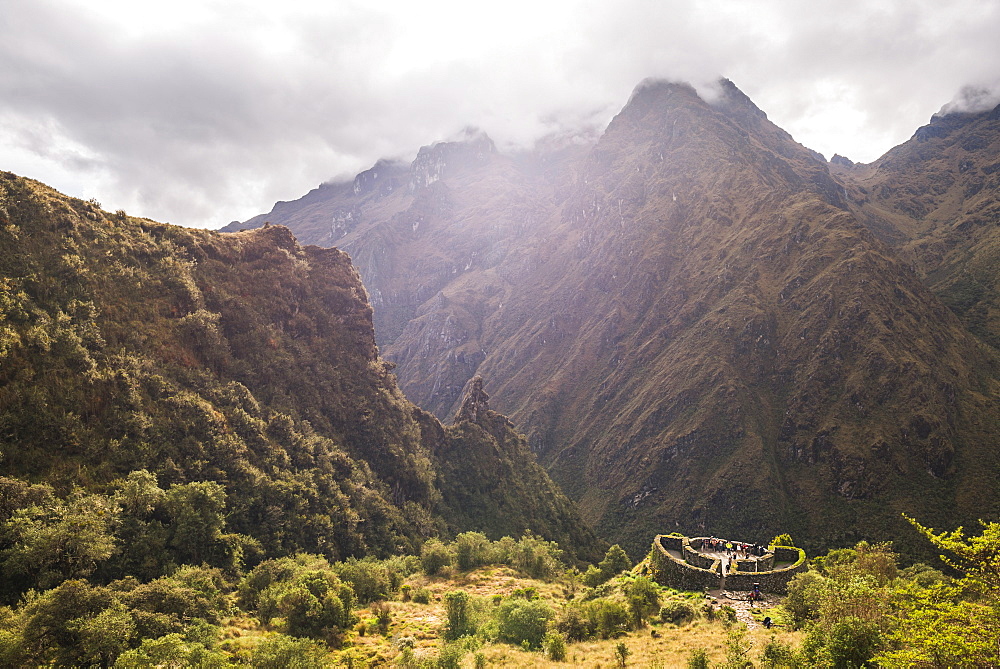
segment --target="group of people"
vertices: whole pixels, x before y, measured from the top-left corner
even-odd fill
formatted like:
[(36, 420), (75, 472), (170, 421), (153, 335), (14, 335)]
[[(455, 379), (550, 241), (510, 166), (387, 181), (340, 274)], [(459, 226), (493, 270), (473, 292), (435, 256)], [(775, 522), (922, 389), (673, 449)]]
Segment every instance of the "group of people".
[(729, 555), (742, 558), (757, 557), (763, 556), (766, 552), (766, 548), (758, 544), (751, 544), (740, 542), (734, 542), (710, 537), (703, 540), (700, 551), (705, 552), (723, 552)]

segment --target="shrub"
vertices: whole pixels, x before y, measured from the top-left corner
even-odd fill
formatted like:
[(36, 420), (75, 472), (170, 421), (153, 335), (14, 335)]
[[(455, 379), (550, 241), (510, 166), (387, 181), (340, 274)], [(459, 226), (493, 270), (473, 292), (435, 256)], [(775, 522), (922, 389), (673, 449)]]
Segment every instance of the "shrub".
[(566, 638), (562, 633), (556, 632), (550, 632), (545, 635), (543, 642), (543, 646), (547, 657), (552, 661), (563, 662), (566, 658)]
[(564, 565), (560, 562), (562, 551), (555, 542), (546, 541), (528, 532), (517, 543), (513, 548), (510, 559), (510, 566), (533, 578), (540, 579), (547, 579), (562, 571)]
[(334, 563), (331, 568), (343, 580), (351, 585), (359, 604), (365, 605), (375, 601), (386, 599), (394, 589), (389, 571), (383, 562), (370, 558), (358, 559), (353, 557), (343, 562)]
[(587, 586), (593, 588), (605, 582), (604, 574), (596, 565), (590, 565), (582, 577), (582, 582)]
[(614, 576), (634, 566), (626, 553), (619, 545), (615, 544), (610, 547), (606, 553), (605, 557), (598, 565), (602, 572), (610, 574), (609, 578)]
[(279, 634), (273, 634), (256, 645), (251, 655), (251, 666), (260, 669), (285, 669), (291, 667), (298, 669), (320, 669), (328, 666), (325, 649), (318, 644), (307, 639), (301, 639)]
[(246, 611), (256, 611), (259, 606), (259, 601), (261, 593), (274, 584), (292, 579), (298, 573), (307, 569), (330, 569), (329, 563), (324, 557), (308, 554), (300, 554), (293, 556), (265, 561), (255, 567), (243, 578), (238, 587), (238, 605)]
[(731, 629), (728, 633), (725, 645), (726, 649), (726, 661), (724, 665), (725, 669), (743, 669), (752, 668), (753, 664), (749, 659), (749, 653), (752, 643), (746, 639), (746, 629), (742, 625)]
[(466, 653), (466, 650), (461, 643), (453, 643), (451, 644), (446, 644), (442, 649), (437, 659), (436, 666), (440, 669), (460, 669), (462, 659)]
[(791, 547), (795, 547), (792, 537), (786, 533), (782, 533), (773, 538), (769, 545), (772, 547), (777, 546)]
[(857, 558), (855, 562), (855, 567), (859, 572), (873, 576), (879, 585), (884, 585), (898, 577), (899, 573), (896, 562), (896, 556), (892, 549), (891, 541), (872, 544), (866, 541), (861, 541), (855, 547)]
[(797, 652), (788, 644), (783, 643), (779, 641), (772, 635), (761, 651), (760, 662), (762, 669), (793, 669), (802, 665)]
[(570, 603), (563, 607), (556, 616), (555, 623), (555, 629), (571, 641), (580, 641), (590, 637), (596, 632), (596, 624), (592, 624), (591, 619), (584, 605), (577, 603)]
[(535, 649), (540, 647), (546, 633), (548, 622), (553, 616), (552, 610), (542, 600), (522, 600), (518, 599), (505, 602), (499, 607), (496, 614), (498, 625), (498, 638), (502, 641), (517, 645), (525, 645), (529, 648)]
[(456, 567), (464, 572), (489, 563), (491, 550), (491, 542), (484, 534), (477, 532), (465, 532), (457, 536), (453, 544)]
[(624, 642), (619, 642), (615, 648), (616, 665), (621, 669), (625, 668), (627, 659), (630, 653), (629, 650)]
[(317, 638), (326, 638), (331, 634), (347, 628), (353, 620), (350, 610), (348, 588), (334, 581), (329, 575), (321, 573), (307, 573), (288, 586), (280, 588), (276, 593), (276, 609), (285, 619), (285, 628), (290, 635)]
[(227, 608), (222, 588), (221, 575), (217, 569), (184, 566), (171, 576), (159, 578), (144, 584), (138, 585), (123, 595), (123, 601), (131, 608), (136, 610), (140, 636), (157, 637), (173, 632), (183, 632), (187, 621), (201, 619), (211, 623), (219, 623), (219, 614)]
[(182, 635), (175, 633), (152, 639), (144, 639), (137, 648), (122, 653), (114, 664), (116, 668), (134, 669), (138, 668), (195, 666), (200, 668), (211, 669), (231, 666), (227, 655), (223, 652), (210, 650), (200, 643), (187, 642)]
[(514, 589), (510, 596), (514, 598), (520, 598), (530, 600), (538, 598), (537, 588), (530, 586)]
[(436, 539), (430, 539), (424, 543), (421, 552), (421, 565), (424, 573), (430, 576), (436, 575), (445, 567), (451, 564), (452, 560), (452, 554), (449, 548), (440, 541)]
[(701, 648), (693, 651), (687, 661), (687, 669), (710, 669), (710, 664), (708, 658), (707, 652), (705, 649)]
[(491, 545), (491, 562), (497, 564), (503, 564), (510, 565), (512, 562), (512, 558), (518, 542), (509, 536), (505, 536)]
[(412, 601), (416, 603), (423, 604), (429, 604), (431, 596), (430, 589), (420, 587), (413, 591), (412, 596)]
[(632, 617), (633, 623), (636, 628), (643, 626), (648, 618), (657, 614), (660, 608), (660, 600), (659, 587), (646, 577), (641, 576), (626, 584), (624, 589), (627, 603)]
[(68, 580), (53, 589), (26, 599), (19, 616), (23, 648), (28, 654), (17, 659), (20, 666), (37, 666), (50, 664), (72, 666), (91, 664), (90, 649), (84, 647), (93, 628), (85, 624), (98, 618), (101, 613), (115, 604), (113, 594), (106, 588), (93, 586), (82, 580)]
[(596, 629), (601, 638), (606, 639), (617, 637), (628, 631), (631, 617), (625, 607), (617, 601), (603, 599), (593, 602), (596, 624)]
[(833, 624), (826, 639), (826, 646), (830, 656), (837, 667), (858, 667), (865, 666), (879, 648), (881, 644), (881, 634), (879, 628), (874, 622), (860, 619), (852, 616), (846, 616)]
[(326, 561), (314, 556), (299, 555), (293, 558), (266, 561), (254, 569), (240, 585), (240, 598), (247, 606), (247, 610), (256, 611), (262, 623), (266, 626), (276, 615), (285, 619), (284, 631), (293, 636), (326, 638), (350, 626), (355, 621), (351, 611), (354, 604), (354, 593), (350, 586), (342, 582)]
[(416, 658), (412, 647), (403, 647), (393, 664), (400, 669), (417, 669), (420, 665)]
[(697, 612), (692, 604), (686, 601), (676, 600), (671, 600), (664, 604), (660, 610), (660, 618), (665, 623), (680, 624), (692, 620), (697, 616)]
[(608, 549), (604, 558), (596, 567), (591, 565), (583, 576), (583, 583), (589, 587), (596, 587), (606, 582), (623, 571), (632, 567), (632, 563), (625, 552), (619, 545), (615, 544)]
[(808, 571), (796, 575), (788, 582), (787, 593), (782, 605), (791, 614), (793, 625), (800, 627), (807, 621), (815, 619), (818, 615), (824, 593), (827, 588), (826, 579), (822, 576), (814, 572)]
[(375, 617), (377, 626), (382, 634), (386, 633), (391, 623), (391, 611), (388, 604), (384, 602), (376, 602), (371, 607), (371, 611)]
[(471, 619), (470, 602), (470, 596), (465, 591), (454, 591), (446, 594), (445, 599), (448, 623), (444, 633), (444, 639), (454, 640), (467, 635), (476, 633)]
[(901, 572), (902, 576), (911, 580), (918, 585), (925, 588), (933, 585), (942, 584), (947, 584), (951, 579), (942, 572), (923, 563), (916, 563), (905, 569)]

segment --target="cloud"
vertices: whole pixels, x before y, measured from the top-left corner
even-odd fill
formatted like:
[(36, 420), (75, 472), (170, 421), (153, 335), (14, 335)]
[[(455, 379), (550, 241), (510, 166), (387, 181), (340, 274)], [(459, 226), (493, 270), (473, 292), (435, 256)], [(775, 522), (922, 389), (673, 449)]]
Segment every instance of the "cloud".
[(0, 16), (0, 169), (20, 171), (81, 197), (97, 197), (105, 206), (176, 223), (214, 227), (268, 210), (275, 200), (296, 198), (328, 177), (364, 170), (381, 157), (411, 159), (418, 148), (472, 126), (484, 128), (501, 148), (527, 144), (544, 135), (606, 124), (642, 79), (654, 77), (702, 83), (726, 75), (777, 123), (811, 148), (868, 162), (909, 136), (964, 85), (994, 81), (1000, 67), (994, 36), (1000, 33), (1000, 4), (988, 0), (801, 3), (793, 0), (699, 3), (664, 0), (511, 2), (473, 5), (464, 2), (292, 3), (177, 0), (167, 8), (121, 0), (12, 0)]
[(1000, 104), (1000, 81), (985, 85), (974, 85), (964, 86), (959, 92), (954, 99), (942, 107), (938, 114), (942, 116), (954, 113), (979, 113), (991, 110)]

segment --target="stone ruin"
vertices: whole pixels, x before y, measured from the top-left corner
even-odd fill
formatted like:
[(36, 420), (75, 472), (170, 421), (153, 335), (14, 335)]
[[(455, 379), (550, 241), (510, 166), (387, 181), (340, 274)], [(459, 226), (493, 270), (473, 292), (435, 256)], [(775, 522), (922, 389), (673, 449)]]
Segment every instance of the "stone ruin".
[(675, 535), (656, 535), (648, 561), (648, 569), (652, 578), (661, 585), (681, 590), (712, 590), (751, 591), (757, 583), (763, 593), (786, 594), (788, 583), (794, 575), (807, 570), (805, 551), (799, 548), (778, 546), (768, 547), (764, 555), (750, 558), (732, 558), (729, 570), (724, 573), (722, 559), (699, 552), (706, 537), (691, 538)]

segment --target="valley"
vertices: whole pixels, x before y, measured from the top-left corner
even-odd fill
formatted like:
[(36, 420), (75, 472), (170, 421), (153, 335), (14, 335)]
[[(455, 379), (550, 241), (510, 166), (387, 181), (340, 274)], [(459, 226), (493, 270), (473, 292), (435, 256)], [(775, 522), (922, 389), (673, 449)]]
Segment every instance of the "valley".
[(343, 248), (355, 259), (373, 303), (377, 341), (409, 398), (446, 420), (456, 413), (466, 383), (479, 374), (497, 407), (525, 434), (532, 450), (604, 539), (639, 550), (652, 534), (671, 529), (767, 535), (788, 527), (812, 550), (902, 531), (898, 512), (911, 509), (931, 519), (969, 522), (997, 510), (992, 483), (997, 476), (998, 362), (992, 312), (995, 295), (990, 212), (996, 201), (997, 123), (994, 112), (936, 117), (910, 141), (869, 166), (827, 160), (796, 142), (730, 82), (723, 81), (709, 102), (684, 83), (643, 82), (601, 136), (552, 137), (521, 153), (505, 155), (480, 131), (422, 148), (412, 164), (382, 162), (348, 183), (330, 184), (237, 226), (287, 224), (303, 242)]

